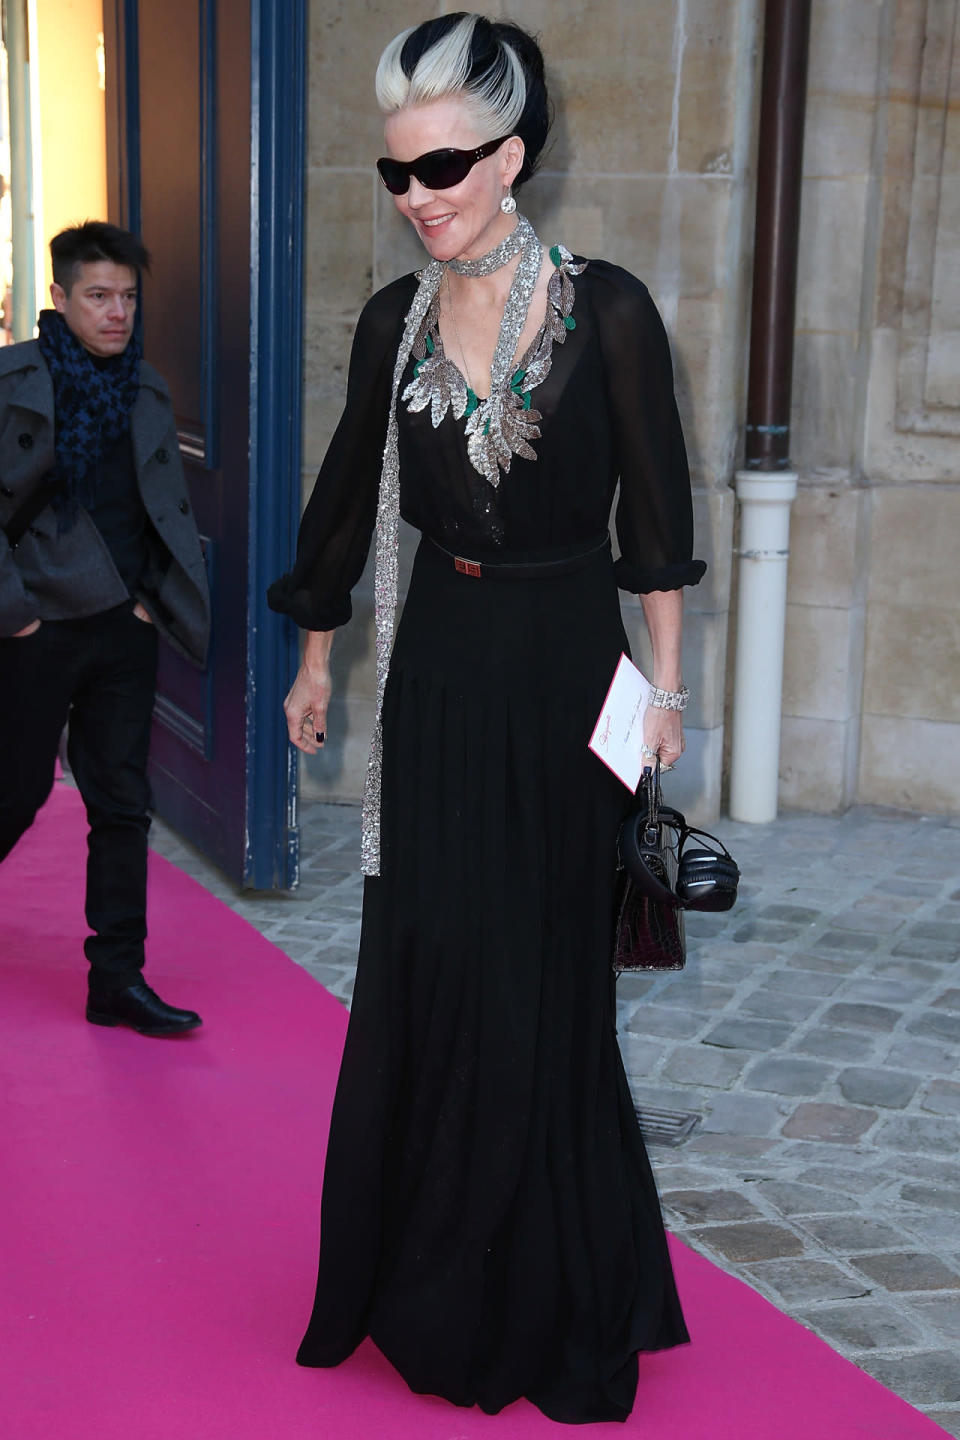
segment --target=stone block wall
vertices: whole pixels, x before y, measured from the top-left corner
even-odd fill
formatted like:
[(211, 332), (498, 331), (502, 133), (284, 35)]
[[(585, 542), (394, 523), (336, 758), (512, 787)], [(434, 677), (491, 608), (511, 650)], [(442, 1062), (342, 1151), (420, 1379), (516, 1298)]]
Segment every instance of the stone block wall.
[(960, 581), (954, 556), (960, 529), (960, 71), (954, 39), (960, 13), (957, 0), (846, 0), (843, 5), (814, 5), (802, 223), (794, 404), (794, 458), (802, 478), (791, 538), (781, 788), (785, 803), (817, 809), (841, 809), (855, 801), (945, 812), (960, 810)]

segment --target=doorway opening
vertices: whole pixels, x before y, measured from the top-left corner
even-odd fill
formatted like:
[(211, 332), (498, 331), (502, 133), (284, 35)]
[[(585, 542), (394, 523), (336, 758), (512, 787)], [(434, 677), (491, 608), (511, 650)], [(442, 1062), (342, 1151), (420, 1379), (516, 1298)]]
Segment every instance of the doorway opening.
[(164, 650), (150, 754), (155, 809), (242, 885), (287, 888), (297, 874), (296, 753), (290, 749), (280, 707), (297, 665), (297, 633), (267, 610), (266, 585), (290, 564), (300, 500), (301, 314), (306, 113), (307, 0), (256, 0), (240, 8), (226, 0), (0, 0), (0, 297), (3, 344), (32, 339), (39, 311), (49, 304), (48, 240), (77, 221), (101, 218), (142, 234), (156, 261), (140, 302), (145, 351), (170, 389), (193, 513), (204, 544), (212, 595), (213, 633), (205, 672)]
[(2, 0), (2, 31), (0, 35), (0, 296), (2, 300), (0, 343), (7, 344), (34, 337), (38, 311), (49, 303), (50, 265), (48, 245), (51, 236), (82, 219), (107, 219), (106, 111), (103, 0)]

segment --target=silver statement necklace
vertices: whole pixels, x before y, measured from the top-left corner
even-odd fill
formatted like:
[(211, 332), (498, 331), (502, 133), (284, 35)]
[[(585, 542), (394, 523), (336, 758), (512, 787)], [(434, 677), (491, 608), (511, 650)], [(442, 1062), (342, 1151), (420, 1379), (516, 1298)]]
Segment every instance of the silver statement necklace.
[(412, 412), (431, 407), (431, 423), (437, 427), (449, 408), (456, 419), (466, 418), (467, 449), (472, 466), (494, 486), (499, 486), (501, 470), (508, 472), (513, 454), (536, 458), (528, 440), (539, 438), (538, 417), (522, 394), (510, 388), (514, 358), (540, 272), (543, 249), (529, 220), (518, 215), (516, 228), (496, 248), (478, 260), (448, 262), (454, 272), (469, 277), (488, 276), (519, 253), (520, 257), (507, 298), (491, 366), (491, 393), (481, 400), (458, 368), (450, 363), (429, 332), (413, 347), (417, 362), (413, 379), (401, 396)]
[(468, 458), (475, 469), (495, 488), (509, 470), (514, 454), (533, 461), (538, 457), (530, 442), (540, 438), (540, 413), (531, 407), (532, 392), (551, 370), (553, 344), (563, 343), (576, 323), (571, 314), (575, 297), (571, 277), (582, 273), (583, 266), (574, 265), (571, 253), (560, 244), (549, 251), (554, 270), (547, 286), (547, 320), (535, 343), (515, 366), (515, 357), (542, 266), (543, 248), (529, 220), (518, 214), (516, 228), (488, 254), (473, 261), (450, 261), (444, 269), (469, 277), (488, 276), (519, 253), (520, 257), (508, 294), (491, 367), (491, 392), (485, 400), (478, 397), (470, 381), (463, 344), (451, 302), (451, 316), (464, 367), (463, 372), (445, 355), (439, 331), (436, 296), (422, 317), (413, 344), (414, 376), (400, 396), (412, 413), (430, 408), (432, 426), (437, 429), (448, 410), (456, 420), (465, 419)]

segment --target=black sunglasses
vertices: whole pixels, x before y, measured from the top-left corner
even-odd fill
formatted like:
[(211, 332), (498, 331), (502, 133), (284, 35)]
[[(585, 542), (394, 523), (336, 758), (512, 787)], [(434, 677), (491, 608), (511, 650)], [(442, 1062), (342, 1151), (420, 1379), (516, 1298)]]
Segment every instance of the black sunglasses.
[(408, 192), (411, 174), (427, 189), (433, 191), (450, 188), (462, 182), (476, 163), (492, 154), (511, 137), (505, 136), (474, 149), (464, 150), (449, 148), (439, 149), (424, 154), (409, 162), (404, 162), (386, 157), (377, 160), (376, 165), (381, 181), (392, 194), (401, 195)]

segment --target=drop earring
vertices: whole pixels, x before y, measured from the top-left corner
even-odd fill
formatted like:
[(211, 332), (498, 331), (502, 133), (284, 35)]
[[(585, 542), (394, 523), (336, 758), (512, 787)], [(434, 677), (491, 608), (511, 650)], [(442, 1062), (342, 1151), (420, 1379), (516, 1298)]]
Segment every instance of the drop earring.
[(517, 210), (517, 203), (512, 193), (508, 190), (507, 194), (503, 197), (500, 203), (500, 207), (502, 212), (507, 215), (512, 214)]

